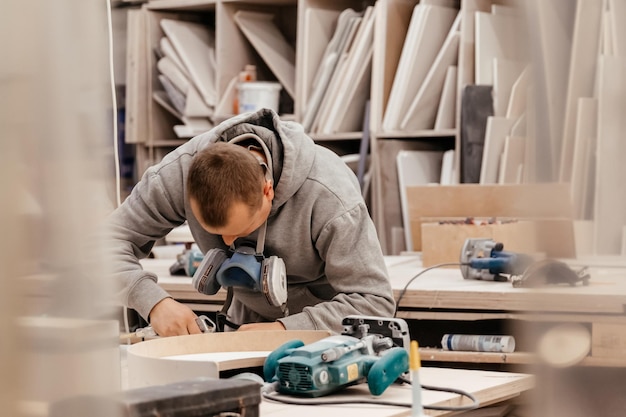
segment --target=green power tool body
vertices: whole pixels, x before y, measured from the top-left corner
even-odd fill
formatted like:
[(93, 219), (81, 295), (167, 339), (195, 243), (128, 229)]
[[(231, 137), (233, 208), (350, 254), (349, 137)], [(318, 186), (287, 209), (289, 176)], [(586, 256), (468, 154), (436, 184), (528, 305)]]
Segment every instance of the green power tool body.
[(343, 320), (344, 332), (340, 335), (330, 336), (308, 345), (299, 340), (294, 340), (286, 343), (269, 354), (264, 366), (264, 377), (267, 382), (278, 382), (278, 391), (284, 394), (312, 397), (323, 396), (352, 385), (367, 382), (370, 393), (374, 395), (380, 395), (403, 374), (408, 372), (408, 349), (411, 342), (405, 320), (362, 316), (350, 316)]

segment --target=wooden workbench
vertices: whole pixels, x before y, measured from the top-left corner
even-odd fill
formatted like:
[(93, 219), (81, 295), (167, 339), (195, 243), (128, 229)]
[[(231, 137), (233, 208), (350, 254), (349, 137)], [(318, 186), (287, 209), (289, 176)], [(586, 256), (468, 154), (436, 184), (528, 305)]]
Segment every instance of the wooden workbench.
[[(253, 338), (246, 332), (212, 333), (153, 339), (125, 347), (122, 364), (125, 389), (175, 383), (197, 377), (222, 377), (221, 372), (262, 367), (268, 354), (287, 340), (298, 339), (309, 343), (328, 336), (326, 332), (316, 331), (253, 332)], [(370, 394), (366, 383), (362, 383), (321, 398), (322, 400), (345, 401), (375, 401), (380, 404), (308, 405), (292, 405), (263, 399), (260, 407), (261, 415), (278, 417), (299, 415), (303, 417), (325, 415), (331, 416), (354, 415), (357, 410), (360, 417), (386, 417), (411, 415), (410, 408), (386, 405), (382, 402), (410, 404), (412, 399), (412, 391), (409, 385), (392, 384), (379, 396), (375, 397)], [(534, 376), (522, 373), (454, 369), (434, 367), (421, 367), (420, 372), (420, 381), (422, 385), (466, 391), (474, 396), (483, 407), (512, 399), (533, 388), (535, 383)], [(428, 390), (422, 390), (422, 401), (424, 405), (454, 407), (472, 405), (472, 400), (457, 393)], [(427, 410), (427, 414), (440, 416), (451, 415), (450, 411)]]
[[(528, 325), (548, 329), (564, 324), (577, 324), (589, 331), (589, 353), (578, 363), (582, 365), (626, 367), (626, 268), (617, 263), (605, 262), (593, 262), (589, 260), (583, 264), (589, 265), (590, 280), (588, 286), (554, 286), (535, 289), (513, 287), (510, 282), (499, 282), (472, 280), (464, 280), (458, 268), (443, 268), (429, 270), (409, 284), (399, 303), (397, 316), (406, 319), (412, 329), (426, 326), (439, 323), (444, 324), (455, 333), (468, 333), (473, 324), (500, 321), (528, 328)], [(191, 286), (191, 278), (170, 276), (168, 270), (172, 260), (143, 260), (144, 267), (158, 274), (160, 285), (175, 298), (189, 305), (196, 311), (218, 311), (226, 294), (222, 291), (214, 296), (201, 295)], [(509, 354), (478, 352), (455, 352), (445, 351), (432, 344), (425, 344), (420, 341), (420, 346), (433, 346), (421, 348), (423, 360), (430, 361), (516, 364), (526, 364), (536, 362), (536, 356), (528, 351), (522, 351)], [(421, 260), (416, 256), (385, 257), (396, 301), (409, 281), (422, 271)], [(520, 333), (515, 336), (519, 342), (528, 335)], [(441, 335), (432, 335), (435, 339), (440, 340)]]

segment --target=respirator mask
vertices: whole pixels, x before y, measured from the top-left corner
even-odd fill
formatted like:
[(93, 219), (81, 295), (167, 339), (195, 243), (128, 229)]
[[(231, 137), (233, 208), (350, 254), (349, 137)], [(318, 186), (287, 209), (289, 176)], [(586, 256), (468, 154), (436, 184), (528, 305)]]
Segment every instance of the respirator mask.
[[(194, 274), (192, 282), (197, 291), (204, 294), (213, 295), (217, 293), (221, 287), (240, 287), (263, 293), (269, 304), (276, 307), (280, 307), (282, 311), (286, 311), (287, 294), (286, 271), (284, 261), (276, 256), (265, 257), (263, 253), (267, 226), (267, 220), (260, 228), (256, 248), (252, 244), (246, 243), (236, 246), (232, 245), (228, 254), (224, 249), (215, 248), (208, 251)], [(266, 169), (266, 179), (273, 182), (271, 156), (267, 147), (259, 138), (251, 134), (244, 134), (230, 141), (232, 143), (255, 139), (266, 155), (267, 165), (262, 163)]]
[(269, 304), (285, 310), (287, 298), (286, 270), (284, 261), (276, 256), (264, 257), (263, 250), (267, 221), (261, 228), (256, 249), (245, 244), (239, 246), (235, 248), (231, 247), (231, 252), (230, 256), (222, 249), (215, 248), (208, 251), (193, 277), (193, 286), (201, 293), (209, 295), (215, 295), (221, 287), (242, 287), (257, 292), (263, 293)]

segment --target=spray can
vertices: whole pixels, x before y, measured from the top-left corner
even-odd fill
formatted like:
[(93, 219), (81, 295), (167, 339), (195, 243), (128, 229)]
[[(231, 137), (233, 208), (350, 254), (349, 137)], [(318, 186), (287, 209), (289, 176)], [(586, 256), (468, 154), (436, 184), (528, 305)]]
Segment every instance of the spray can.
[(513, 336), (505, 335), (472, 335), (450, 334), (445, 334), (442, 338), (441, 343), (444, 350), (457, 351), (497, 352), (510, 353), (515, 350), (515, 340)]

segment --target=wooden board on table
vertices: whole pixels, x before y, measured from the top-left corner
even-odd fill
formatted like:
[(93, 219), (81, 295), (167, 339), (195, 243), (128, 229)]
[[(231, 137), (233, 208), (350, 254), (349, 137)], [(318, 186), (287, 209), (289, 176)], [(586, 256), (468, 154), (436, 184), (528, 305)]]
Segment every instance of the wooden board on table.
[[(233, 369), (263, 366), (265, 359), (269, 353), (284, 343), (297, 338), (307, 344), (331, 335), (329, 331), (260, 331), (258, 332), (234, 332), (210, 333), (162, 338), (157, 338), (132, 345), (127, 349), (128, 379), (129, 388), (135, 388), (172, 383), (201, 376), (219, 377), (220, 371)], [(200, 355), (194, 360), (181, 358), (180, 355)], [(214, 353), (209, 359), (201, 354)], [(247, 355), (240, 352), (249, 352)]]
[[(425, 385), (454, 388), (472, 393), (483, 407), (488, 405), (516, 397), (521, 393), (534, 388), (534, 377), (530, 375), (517, 373), (422, 367), (420, 371), (420, 382)], [(470, 403), (468, 398), (460, 398), (459, 394), (441, 391), (422, 390), (422, 401), (424, 405), (437, 406), (451, 406), (466, 405)], [(410, 411), (410, 407), (403, 408), (386, 405), (363, 405), (358, 406), (358, 416), (363, 417), (395, 417), (406, 416)], [(303, 417), (318, 416), (322, 413), (329, 415), (338, 415), (345, 414), (348, 407), (355, 407), (355, 405), (297, 405), (298, 414)], [(410, 404), (412, 396), (411, 385), (393, 385), (377, 397), (381, 402), (386, 401)], [(363, 398), (369, 400), (373, 397), (369, 392), (366, 384), (359, 384), (333, 394), (326, 398), (335, 400), (358, 401)], [(294, 416), (294, 406), (271, 401), (263, 401), (260, 408), (263, 416), (281, 417)], [(444, 416), (455, 414), (451, 411), (428, 410), (429, 415)]]
[[(626, 271), (626, 266), (620, 268), (614, 267), (606, 268), (596, 267), (588, 269), (591, 275), (588, 286), (549, 286), (538, 288), (514, 288), (510, 282), (499, 282), (464, 279), (459, 268), (446, 268), (432, 269), (412, 281), (406, 289), (399, 306), (400, 310), (418, 308), (475, 310), (479, 305), (481, 310), (514, 311), (528, 313), (577, 313), (576, 320), (592, 320), (595, 314), (601, 313), (623, 315), (623, 306), (626, 302), (626, 282), (623, 278)], [(396, 299), (413, 277), (424, 269), (416, 256), (398, 256), (385, 259)]]

